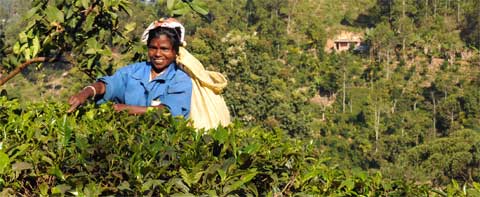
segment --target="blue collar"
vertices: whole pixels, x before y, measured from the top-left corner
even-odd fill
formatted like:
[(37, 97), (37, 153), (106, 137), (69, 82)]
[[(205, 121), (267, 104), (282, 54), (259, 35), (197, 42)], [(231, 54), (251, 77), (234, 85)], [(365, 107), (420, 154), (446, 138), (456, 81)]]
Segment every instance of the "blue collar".
[[(145, 82), (148, 82), (150, 78), (151, 66), (152, 68), (151, 63), (147, 62), (142, 62), (146, 65), (142, 68), (144, 69), (140, 69), (136, 70), (131, 76), (133, 76), (131, 77), (137, 80), (141, 80)], [(165, 72), (158, 76), (154, 79), (151, 81), (164, 80), (164, 81), (172, 79), (175, 75), (175, 71), (177, 70), (177, 67), (175, 62), (173, 62), (166, 68)]]

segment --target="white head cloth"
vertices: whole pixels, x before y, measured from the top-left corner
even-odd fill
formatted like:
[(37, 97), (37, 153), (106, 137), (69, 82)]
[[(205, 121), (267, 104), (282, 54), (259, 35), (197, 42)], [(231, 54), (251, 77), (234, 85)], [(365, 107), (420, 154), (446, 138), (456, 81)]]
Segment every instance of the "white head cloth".
[(175, 19), (173, 18), (163, 19), (162, 17), (162, 19), (152, 22), (145, 30), (142, 35), (142, 42), (145, 42), (145, 44), (148, 40), (149, 31), (158, 27), (163, 27), (175, 29), (178, 28), (180, 29), (180, 42), (184, 47), (186, 44), (186, 43), (184, 39), (185, 31), (185, 29), (183, 25)]

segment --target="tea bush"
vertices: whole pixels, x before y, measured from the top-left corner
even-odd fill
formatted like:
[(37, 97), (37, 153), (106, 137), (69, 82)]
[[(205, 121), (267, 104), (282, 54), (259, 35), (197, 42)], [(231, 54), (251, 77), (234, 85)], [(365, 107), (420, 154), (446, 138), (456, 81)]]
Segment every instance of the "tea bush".
[(419, 185), (400, 180), (385, 180), (380, 173), (371, 174), (360, 170), (340, 170), (324, 164), (326, 160), (312, 142), (305, 139), (290, 138), (286, 133), (280, 130), (269, 131), (255, 127), (246, 129), (239, 122), (228, 127), (205, 131), (197, 131), (188, 126), (188, 122), (182, 119), (173, 118), (166, 112), (158, 111), (139, 116), (130, 116), (124, 113), (117, 113), (112, 110), (111, 104), (96, 106), (92, 104), (85, 106), (74, 114), (64, 113), (68, 106), (60, 103), (28, 103), (22, 106), (19, 101), (0, 97), (0, 190), (2, 195), (20, 195), (35, 196), (64, 195), (92, 196), (107, 195), (134, 196), (168, 196), (176, 194), (196, 196), (256, 196), (303, 195), (340, 196), (419, 196), (457, 194), (472, 194), (479, 191), (479, 185), (475, 184), (473, 189), (466, 189), (454, 182), (445, 192), (433, 190), (427, 185)]

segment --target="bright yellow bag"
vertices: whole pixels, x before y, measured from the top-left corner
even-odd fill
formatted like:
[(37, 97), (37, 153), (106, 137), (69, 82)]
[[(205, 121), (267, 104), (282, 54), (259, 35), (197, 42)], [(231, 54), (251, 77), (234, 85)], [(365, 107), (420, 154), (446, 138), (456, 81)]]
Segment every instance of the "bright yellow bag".
[(226, 126), (231, 123), (230, 114), (226, 104), (221, 94), (223, 89), (227, 84), (227, 80), (221, 73), (205, 70), (201, 62), (191, 54), (183, 47), (179, 47), (179, 53), (176, 60), (180, 68), (190, 75), (192, 82), (192, 96), (190, 114), (190, 118), (193, 122), (193, 126), (198, 129), (209, 129), (218, 127), (219, 125)]

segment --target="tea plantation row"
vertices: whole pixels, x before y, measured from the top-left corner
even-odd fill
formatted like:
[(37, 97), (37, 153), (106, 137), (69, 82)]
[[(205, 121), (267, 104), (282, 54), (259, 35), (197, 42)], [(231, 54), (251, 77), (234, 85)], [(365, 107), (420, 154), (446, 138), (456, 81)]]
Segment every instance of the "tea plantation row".
[(109, 104), (96, 107), (89, 105), (74, 114), (66, 114), (67, 105), (61, 103), (21, 104), (16, 100), (11, 100), (0, 96), (0, 195), (16, 195), (39, 196), (59, 195), (98, 196), (112, 195), (129, 196), (164, 196), (180, 195), (203, 196), (290, 196), (305, 195), (338, 196), (455, 196), (480, 195), (480, 184), (459, 185), (454, 181), (446, 188), (436, 190), (425, 184), (416, 184), (400, 180), (387, 180), (378, 173), (369, 173), (359, 170), (340, 170), (324, 164), (326, 160), (310, 140), (292, 138), (280, 130), (269, 131), (259, 128), (244, 128), (238, 122), (229, 127), (206, 131), (195, 131), (183, 119), (176, 119), (163, 112), (154, 112), (140, 116), (130, 116), (126, 114), (114, 112)]

